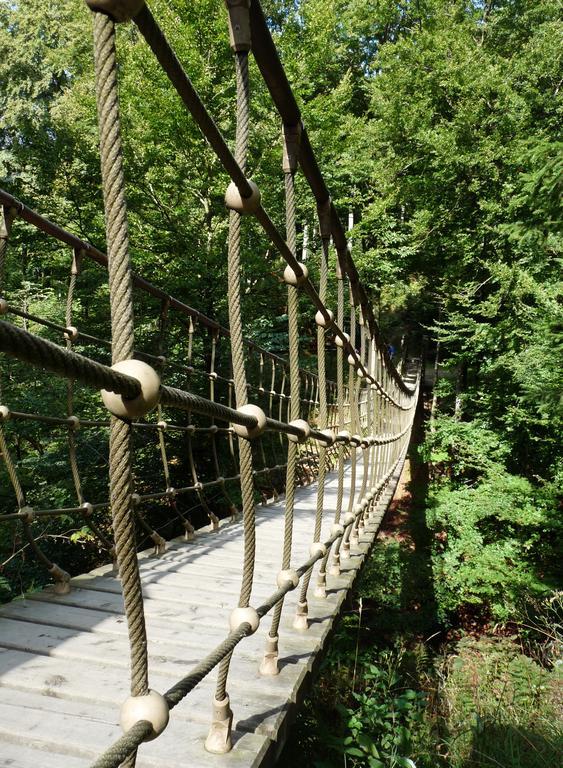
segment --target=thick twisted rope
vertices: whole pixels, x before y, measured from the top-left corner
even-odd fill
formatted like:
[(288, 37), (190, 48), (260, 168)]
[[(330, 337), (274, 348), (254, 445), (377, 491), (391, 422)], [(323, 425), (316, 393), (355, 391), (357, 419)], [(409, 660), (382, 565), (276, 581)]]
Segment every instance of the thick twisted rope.
[[(134, 341), (133, 301), (128, 236), (127, 215), (120, 129), (114, 21), (102, 14), (94, 13), (94, 49), (102, 179), (107, 239), (112, 341), (112, 363), (116, 363), (132, 357)], [(148, 690), (148, 670), (147, 643), (142, 592), (136, 551), (135, 528), (132, 506), (132, 459), (131, 426), (112, 416), (110, 431), (110, 498), (117, 560), (123, 593), (130, 647), (131, 677), (131, 691), (134, 696), (145, 695)], [(135, 765), (133, 755), (128, 765)]]
[[(339, 432), (345, 428), (344, 410), (344, 385), (343, 364), (344, 350), (339, 345), (336, 349), (337, 362), (337, 403)], [(345, 447), (339, 442), (338, 449), (338, 476), (337, 497), (334, 522), (338, 523), (341, 515), (344, 491), (344, 461)], [(342, 273), (338, 271), (337, 298), (337, 322), (343, 328), (344, 310), (344, 281)], [(340, 551), (341, 539), (338, 539), (333, 549), (333, 568), (336, 576), (340, 571)], [(323, 562), (323, 568), (325, 572), (330, 552), (327, 552)]]
[[(229, 323), (231, 334), (231, 354), (235, 395), (237, 408), (247, 404), (247, 392), (242, 327), (240, 292), (240, 245), (242, 216), (238, 212), (230, 211), (229, 219), (228, 266), (228, 297)], [(253, 580), (255, 551), (255, 519), (252, 451), (250, 441), (243, 439), (239, 439), (239, 456), (244, 539), (244, 557), (242, 581), (239, 599), (239, 607), (249, 606)], [(246, 168), (246, 159), (249, 135), (249, 96), (248, 51), (236, 51), (234, 56), (237, 86), (237, 109), (235, 158), (244, 174)], [(226, 696), (226, 684), (230, 661), (230, 655), (224, 659), (219, 668), (215, 698), (222, 702)]]
[[(319, 394), (319, 429), (325, 429), (327, 425), (327, 397), (325, 351), (325, 328), (318, 324), (317, 329), (318, 386)], [(319, 447), (319, 460), (317, 480), (317, 488), (316, 509), (313, 542), (320, 542), (324, 501), (324, 486), (327, 467), (327, 447), (322, 443)], [(319, 289), (319, 294), (323, 303), (326, 297), (328, 278), (328, 263), (329, 241), (328, 237), (322, 237)], [(302, 606), (307, 604), (307, 594), (312, 573), (312, 567), (304, 576), (301, 588), (299, 602)]]
[[(290, 421), (300, 418), (300, 384), (299, 361), (298, 300), (298, 289), (294, 286), (288, 284), (288, 331), (290, 382)], [(291, 562), (291, 557), (296, 481), (297, 455), (298, 451), (296, 442), (289, 440), (287, 448), (286, 488), (284, 519), (284, 532), (282, 562), (281, 569), (289, 569)], [(292, 252), (296, 253), (296, 230), (295, 187), (294, 172), (285, 172), (286, 230), (287, 243)], [(276, 604), (269, 635), (273, 638), (277, 637), (283, 608), (283, 598)]]

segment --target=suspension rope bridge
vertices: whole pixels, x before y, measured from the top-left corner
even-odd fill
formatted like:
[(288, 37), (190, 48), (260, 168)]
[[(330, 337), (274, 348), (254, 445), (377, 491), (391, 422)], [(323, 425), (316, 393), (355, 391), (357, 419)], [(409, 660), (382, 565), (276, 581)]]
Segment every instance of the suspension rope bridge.
[[(263, 765), (280, 751), (289, 718), (393, 494), (408, 447), (421, 375), (415, 360), (398, 373), (380, 336), (368, 295), (360, 281), (345, 230), (332, 202), (258, 1), (227, 0), (229, 31), (237, 83), (235, 149), (233, 154), (144, 0), (86, 0), (93, 12), (94, 52), (107, 254), (57, 225), (0, 189), (0, 350), (3, 354), (0, 384), (0, 452), (14, 495), (14, 509), (0, 514), (0, 525), (19, 526), (29, 549), (49, 573), (54, 585), (0, 608), (0, 684), (6, 694), (0, 720), (1, 764), (15, 766), (94, 766)], [(135, 24), (231, 180), (224, 197), (228, 213), (228, 329), (131, 271), (117, 79), (115, 24)], [(241, 238), (248, 216), (257, 221), (285, 263), (289, 356), (286, 360), (244, 338), (241, 314)], [(9, 241), (20, 220), (69, 249), (69, 278), (64, 318), (58, 322), (23, 308), (5, 292)], [(250, 122), (249, 55), (251, 50), (281, 119), (286, 216), (285, 237), (275, 226), (247, 169)], [(66, 452), (75, 498), (57, 507), (43, 503), (37, 488), (28, 488), (12, 449), (12, 437), (29, 422), (66, 436)], [(114, 564), (74, 578), (43, 551), (40, 528), (48, 520), (79, 517)], [(76, 308), (83, 272), (90, 263), (107, 271), (111, 340), (79, 324)], [(316, 201), (320, 242), (318, 288), (314, 285), (306, 263), (297, 259), (296, 186), (299, 167)], [(47, 372), (64, 383), (62, 413), (35, 413), (10, 400), (11, 364), (16, 375)], [(80, 461), (81, 439), (90, 432), (102, 439), (109, 429), (109, 498), (90, 498), (88, 472)], [(306, 297), (315, 314), (318, 371), (300, 369), (300, 296)], [(135, 326), (134, 301), (141, 295), (144, 308), (157, 306), (156, 349)], [(152, 447), (163, 475), (159, 489), (146, 482), (139, 464), (139, 445)], [(154, 509), (165, 510), (185, 536), (167, 542), (154, 524)], [(336, 308), (328, 308), (332, 245), (335, 252)], [(82, 393), (100, 389), (104, 411)], [(155, 552), (139, 552), (139, 537), (152, 540)], [(113, 538), (103, 522), (110, 510)], [(209, 521), (203, 530), (198, 523), (202, 511)], [(318, 564), (313, 596), (310, 584)]]

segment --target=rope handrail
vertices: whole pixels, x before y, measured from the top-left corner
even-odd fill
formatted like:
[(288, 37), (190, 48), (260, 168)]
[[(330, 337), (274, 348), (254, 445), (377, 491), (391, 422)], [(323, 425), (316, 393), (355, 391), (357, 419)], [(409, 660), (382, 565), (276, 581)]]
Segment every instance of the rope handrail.
[[(88, 242), (69, 232), (32, 209), (0, 187), (0, 204), (9, 209), (14, 209), (18, 217), (35, 227), (40, 231), (71, 247), (107, 269), (108, 261), (105, 253)], [(230, 337), (230, 330), (223, 326), (196, 309), (186, 304), (136, 273), (132, 273), (132, 281), (135, 286), (155, 298), (168, 302), (171, 307), (192, 318), (213, 331), (217, 331), (226, 338)], [(287, 361), (282, 357), (262, 347), (251, 339), (244, 337), (244, 344), (267, 357), (285, 365)], [(104, 343), (106, 341), (81, 333), (83, 337)], [(308, 375), (316, 376), (315, 372), (306, 370)]]
[[(36, 520), (77, 515), (115, 556), (121, 582), (129, 644), (131, 697), (121, 708), (125, 732), (94, 764), (95, 768), (134, 767), (138, 746), (165, 730), (170, 710), (218, 666), (211, 725), (205, 746), (212, 753), (231, 750), (232, 713), (228, 690), (231, 659), (237, 645), (257, 630), (263, 617), (274, 611), (259, 673), (277, 675), (282, 612), (286, 594), (300, 586), (293, 626), (306, 632), (310, 581), (319, 563), (315, 596), (326, 598), (327, 577), (338, 575), (405, 456), (414, 419), (421, 373), (413, 363), (403, 379), (390, 359), (352, 256), (351, 246), (330, 196), (258, 1), (227, 0), (237, 93), (235, 147), (232, 152), (144, 0), (85, 0), (93, 9), (94, 54), (107, 255), (34, 211), (0, 189), (0, 352), (63, 379), (66, 387), (66, 416), (37, 413), (0, 392), (0, 452), (13, 488), (17, 511), (0, 514), (0, 522), (20, 525), (30, 547), (54, 579), (58, 593), (69, 592), (72, 578), (46, 556), (32, 530)], [(227, 329), (131, 271), (121, 134), (114, 16), (120, 21), (133, 20), (231, 180), (225, 198), (229, 214), (227, 265)], [(231, 493), (234, 484), (240, 491), (243, 555), (238, 603), (230, 615), (228, 634), (207, 656), (163, 694), (150, 689), (144, 599), (137, 553), (139, 534), (154, 541), (156, 555), (165, 551), (164, 526), (152, 523), (146, 509), (167, 507), (189, 541), (197, 532), (181, 501), (192, 496), (215, 530), (219, 527), (216, 498), (235, 516), (239, 511)], [(287, 265), (288, 361), (242, 336), (241, 242), (246, 214), (254, 216)], [(5, 294), (4, 265), (13, 222), (19, 218), (73, 250), (64, 324), (14, 305)], [(286, 225), (284, 237), (262, 204), (259, 190), (246, 172), (251, 128), (249, 55), (252, 50), (282, 122)], [(27, 495), (7, 438), (20, 422), (34, 422), (65, 436), (75, 498), (57, 507)], [(256, 556), (256, 500), (276, 501), (285, 490), (284, 523), (277, 586), (256, 609), (252, 604)], [(111, 342), (73, 327), (80, 260), (84, 255), (108, 270)], [(297, 260), (296, 195), (299, 165), (315, 199), (320, 234), (319, 285), (314, 285), (306, 266)], [(88, 486), (78, 453), (80, 427), (109, 430), (109, 500), (87, 501)], [(307, 560), (296, 566), (292, 544), (295, 489), (316, 480), (316, 503)], [(145, 351), (133, 313), (133, 287), (159, 300), (156, 353)], [(308, 297), (315, 315), (317, 373), (299, 369), (299, 293)], [(158, 479), (134, 476), (135, 433), (158, 447)], [(74, 390), (77, 384), (100, 391), (110, 419), (84, 413)], [(337, 254), (337, 312), (327, 306), (331, 238)], [(335, 510), (326, 510), (325, 481), (334, 468), (339, 475)], [(169, 432), (175, 432), (184, 454), (181, 476), (174, 472)], [(27, 330), (28, 321), (64, 337), (64, 347)], [(193, 445), (196, 437), (206, 441), (208, 462), (204, 468)], [(108, 541), (101, 516), (110, 509), (114, 541)], [(182, 363), (166, 357), (172, 341), (182, 350)], [(327, 360), (336, 356), (336, 383), (327, 379)], [(111, 367), (88, 355), (105, 355), (111, 349)], [(323, 529), (328, 514), (334, 515), (329, 537)], [(209, 332), (205, 342), (196, 335), (196, 325)], [(229, 339), (229, 363), (220, 345)], [(349, 483), (343, 482), (349, 459)], [(81, 343), (89, 354), (74, 351)], [(182, 328), (180, 342), (172, 333)]]
[[(270, 32), (259, 0), (253, 0), (250, 4), (250, 24), (252, 39), (252, 52), (261, 74), (284, 124), (288, 126), (300, 126), (300, 141), (299, 162), (317, 203), (322, 204), (330, 200), (330, 194), (319, 167), (296, 101)], [(338, 212), (331, 200), (330, 204), (331, 230), (341, 267), (349, 277), (353, 291), (370, 326), (372, 337), (380, 341), (379, 328), (372, 309), (372, 304), (360, 280)], [(387, 367), (395, 382), (405, 394), (411, 395), (415, 392), (407, 386), (391, 361), (385, 346), (381, 346)]]
[[(148, 7), (145, 3), (140, 11), (134, 17), (134, 21), (182, 100), (198, 125), (243, 198), (250, 198), (251, 192), (248, 182), (236, 160), (232, 155), (222, 135), (205, 107), (198, 94)], [(298, 279), (303, 277), (301, 285), (322, 317), (326, 325), (331, 328), (339, 339), (359, 370), (366, 378), (377, 386), (382, 385), (369, 374), (343, 330), (334, 323), (332, 314), (321, 299), (309, 278), (304, 274), (300, 264), (277, 229), (270, 217), (262, 205), (258, 196), (257, 203), (252, 212), (281, 255), (293, 270)], [(382, 394), (390, 399), (398, 408), (402, 406), (393, 397), (382, 387)], [(404, 394), (412, 395), (408, 388)]]

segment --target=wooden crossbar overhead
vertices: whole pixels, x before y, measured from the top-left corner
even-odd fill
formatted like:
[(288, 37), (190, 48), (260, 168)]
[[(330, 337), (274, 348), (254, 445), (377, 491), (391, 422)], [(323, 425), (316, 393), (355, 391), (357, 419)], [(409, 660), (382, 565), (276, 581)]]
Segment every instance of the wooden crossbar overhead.
[[(414, 361), (402, 376), (393, 365), (376, 323), (367, 292), (362, 285), (343, 226), (330, 196), (258, 1), (228, 0), (229, 30), (237, 87), (235, 149), (231, 150), (144, 0), (87, 0), (93, 11), (94, 51), (107, 254), (62, 229), (4, 191), (0, 191), (3, 216), (0, 237), (0, 351), (38, 371), (46, 371), (66, 382), (65, 402), (58, 414), (31, 413), (0, 397), (0, 451), (14, 491), (14, 510), (0, 515), (0, 523), (20, 525), (30, 548), (52, 576), (60, 604), (73, 604), (69, 595), (76, 584), (63, 568), (48, 558), (33, 531), (38, 521), (77, 514), (116, 563), (125, 615), (130, 671), (130, 694), (119, 710), (123, 732), (93, 763), (94, 768), (134, 767), (138, 749), (167, 731), (171, 712), (217, 667), (217, 679), (208, 703), (212, 715), (204, 746), (209, 753), (226, 754), (233, 749), (233, 723), (238, 723), (236, 689), (230, 682), (239, 649), (267, 623), (269, 628), (256, 667), (265, 682), (279, 674), (286, 634), (310, 632), (310, 586), (316, 565), (315, 600), (328, 601), (328, 587), (338, 582), (369, 527), (372, 539), (409, 443), (421, 377)], [(231, 180), (224, 196), (229, 218), (227, 269), (228, 329), (132, 271), (121, 142), (115, 23), (135, 23)], [(174, 543), (174, 552), (199, 540), (187, 499), (205, 513), (219, 540), (227, 533), (214, 509), (219, 501), (234, 519), (239, 513), (240, 560), (229, 576), (241, 576), (224, 633), (213, 634), (213, 645), (193, 667), (188, 662), (171, 685), (151, 671), (150, 612), (143, 597), (144, 560), (138, 560), (139, 534), (152, 540), (157, 555), (165, 557), (167, 542), (146, 513), (151, 504), (163, 504), (185, 532), (184, 543)], [(242, 336), (241, 237), (253, 216), (283, 258), (288, 310), (288, 361)], [(9, 240), (19, 218), (69, 248), (69, 277), (64, 322), (36, 316), (4, 294), (4, 276)], [(280, 117), (286, 209), (285, 236), (273, 223), (261, 194), (248, 171), (248, 146), (251, 138), (249, 54), (252, 50)], [(66, 431), (69, 465), (75, 496), (65, 507), (42, 506), (35, 490), (26, 488), (10, 446), (9, 431), (29, 421)], [(82, 267), (88, 260), (107, 270), (111, 339), (75, 325)], [(320, 240), (318, 286), (297, 254), (296, 198), (300, 167), (316, 201)], [(80, 430), (100, 430), (109, 435), (109, 499), (88, 499), (85, 493), (84, 469), (79, 460)], [(276, 556), (259, 575), (256, 501), (277, 503), (279, 526), (275, 533)], [(306, 296), (316, 325), (316, 372), (300, 369), (299, 296)], [(146, 350), (133, 310), (135, 291), (157, 301), (158, 349)], [(162, 486), (149, 489), (135, 472), (139, 434), (156, 445)], [(76, 387), (100, 391), (105, 410), (92, 415), (80, 413)], [(304, 488), (314, 482), (314, 510), (306, 527), (296, 521)], [(174, 480), (172, 434), (181, 441), (187, 475)], [(181, 357), (167, 351), (172, 325), (184, 339)], [(337, 307), (328, 307), (330, 280), (336, 280)], [(109, 540), (104, 515), (111, 513), (113, 540)], [(330, 274), (331, 248), (336, 249), (337, 269)], [(202, 439), (206, 440), (207, 462), (198, 458)], [(99, 591), (114, 591), (116, 582), (105, 581)], [(288, 627), (287, 606), (295, 612)], [(21, 322), (39, 327), (33, 333)]]

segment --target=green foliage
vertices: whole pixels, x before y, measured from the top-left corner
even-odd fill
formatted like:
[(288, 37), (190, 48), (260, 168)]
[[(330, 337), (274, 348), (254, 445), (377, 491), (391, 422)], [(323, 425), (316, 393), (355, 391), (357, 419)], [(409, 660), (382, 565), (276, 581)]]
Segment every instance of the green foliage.
[(433, 563), (435, 590), (440, 619), (446, 622), (469, 605), (499, 621), (505, 621), (518, 615), (527, 595), (540, 594), (552, 586), (561, 529), (557, 509), (555, 489), (548, 485), (538, 488), (525, 478), (507, 472), (503, 463), (509, 457), (508, 446), (500, 441), (494, 432), (475, 421), (462, 423), (450, 417), (442, 417), (435, 422), (435, 432), (429, 436), (423, 451), (434, 464), (435, 480), (428, 500), (427, 523), (433, 534)]
[(484, 768), (491, 765), (500, 765), (515, 768), (539, 768), (556, 764), (563, 745), (563, 734), (557, 716), (557, 691), (561, 684), (560, 666), (548, 671), (520, 652), (518, 646), (509, 639), (476, 639), (468, 638), (459, 643), (454, 654), (446, 662), (441, 690), (445, 723), (448, 733), (444, 747), (447, 752), (449, 765), (467, 768)]

